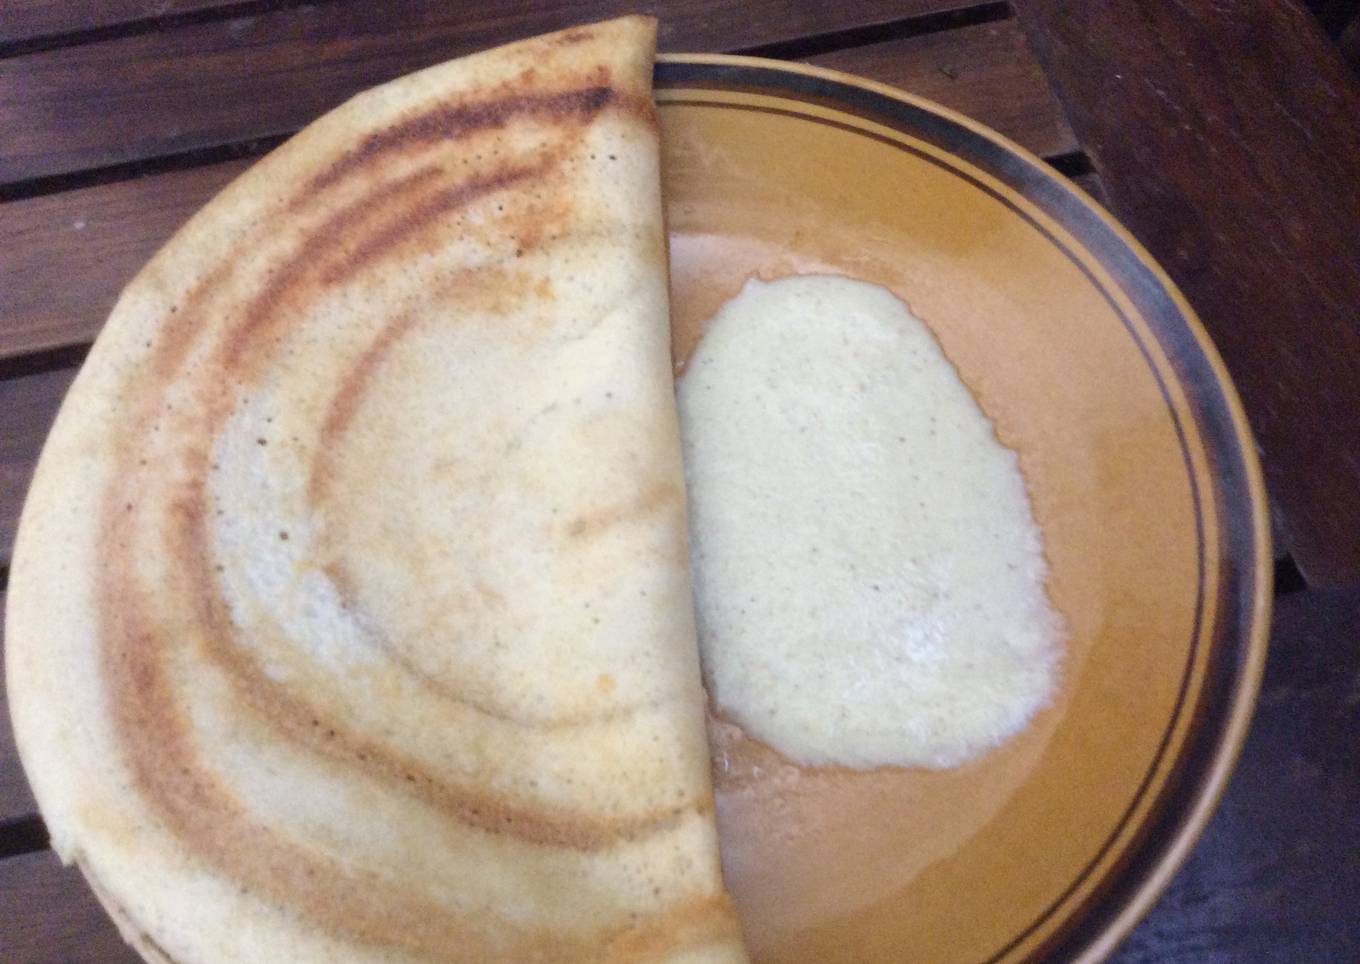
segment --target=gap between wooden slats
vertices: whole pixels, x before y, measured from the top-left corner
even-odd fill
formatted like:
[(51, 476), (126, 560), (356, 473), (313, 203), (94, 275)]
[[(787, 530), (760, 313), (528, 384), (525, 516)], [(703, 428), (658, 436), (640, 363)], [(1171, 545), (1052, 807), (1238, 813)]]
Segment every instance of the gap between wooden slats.
[[(120, 288), (182, 222), (248, 164), (247, 160), (237, 160), (0, 204), (0, 218), (14, 243), (0, 265), (0, 358), (91, 339), (102, 324)], [(1048, 85), (1013, 19), (905, 38), (815, 56), (812, 62), (897, 85), (974, 117), (1044, 157), (1068, 157), (1079, 148)]]
[[(487, 4), (458, 0), (391, 0), (381, 4), (350, 0), (207, 23), (5, 59), (0, 83), (0, 182), (19, 181), (294, 130), (364, 88), (444, 60), (552, 29), (638, 10), (631, 0), (602, 0), (585, 6), (572, 0), (550, 0), (537, 4)], [(784, 0), (655, 0), (643, 6), (660, 17), (660, 45), (667, 50), (729, 50), (979, 6), (956, 0), (862, 0), (856, 4), (789, 3)]]
[(320, 3), (327, 0), (81, 0), (77, 3), (66, 0), (5, 0), (5, 15), (0, 20), (0, 56), (93, 42), (234, 17), (253, 16), (289, 7)]

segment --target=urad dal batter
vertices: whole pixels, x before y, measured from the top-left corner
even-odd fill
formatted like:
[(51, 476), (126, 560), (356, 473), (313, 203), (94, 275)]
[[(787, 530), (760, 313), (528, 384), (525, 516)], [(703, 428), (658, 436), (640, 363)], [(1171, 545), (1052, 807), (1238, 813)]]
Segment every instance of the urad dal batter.
[(707, 683), (719, 712), (796, 763), (808, 765), (951, 767), (979, 756), (1021, 730), (1053, 694), (1064, 634), (1062, 619), (1047, 600), (1041, 540), (1015, 454), (998, 442), (991, 425), (924, 324), (883, 287), (836, 276), (812, 275), (750, 282), (712, 318), (679, 386), (699, 624)]

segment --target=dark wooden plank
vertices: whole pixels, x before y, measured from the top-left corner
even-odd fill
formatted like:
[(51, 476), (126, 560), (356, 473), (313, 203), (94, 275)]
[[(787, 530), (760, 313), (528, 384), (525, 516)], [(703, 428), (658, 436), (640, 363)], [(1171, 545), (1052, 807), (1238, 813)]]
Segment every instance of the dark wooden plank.
[(18, 758), (11, 727), (7, 698), (4, 685), (3, 650), (3, 622), (6, 593), (0, 590), (0, 825), (32, 815), (36, 812), (36, 806)]
[(7, 235), (14, 241), (0, 262), (0, 358), (91, 339), (103, 322), (122, 287), (183, 222), (252, 161), (237, 160), (12, 202), (0, 208)]
[(661, 17), (661, 45), (667, 50), (730, 50), (969, 6), (966, 0), (867, 0), (854, 4), (790, 4), (782, 0), (757, 0), (739, 5), (722, 0), (549, 0), (536, 4), (484, 4), (461, 0), (392, 0), (381, 5), (356, 0), (313, 7), (286, 8), (254, 17), (207, 23), (19, 56), (0, 64), (0, 181), (10, 182), (292, 131), (360, 90), (410, 71), (505, 41), (642, 8)]
[[(9, 256), (0, 260), (0, 357), (89, 340), (101, 326), (119, 290), (171, 233), (248, 162), (235, 161), (17, 201), (0, 207), (0, 216), (14, 242)], [(1064, 154), (1076, 145), (1044, 77), (1013, 22), (1004, 21), (855, 48), (813, 58), (814, 62), (900, 85), (994, 126), (1032, 151), (1044, 155)]]
[(7, 964), (137, 964), (142, 959), (123, 942), (113, 922), (107, 917), (77, 869), (61, 867), (53, 851), (42, 851), (0, 861), (0, 959)]
[(22, 502), (39, 452), (62, 399), (76, 372), (75, 368), (63, 368), (52, 371), (0, 380), (0, 564), (8, 564)]
[(109, 28), (148, 18), (162, 18), (232, 5), (240, 6), (240, 0), (82, 0), (78, 4), (66, 0), (5, 0), (4, 11), (0, 19), (0, 45), (55, 35)]
[(900, 87), (912, 93), (968, 113), (1043, 157), (1074, 152), (1080, 148), (1049, 84), (1015, 20), (1004, 20), (900, 39), (825, 54), (811, 58), (810, 63), (851, 72)]
[(1219, 808), (1196, 849), (1157, 906), (1115, 957), (1116, 964), (1155, 964), (1178, 961), (1272, 964), (1286, 961), (1351, 963), (1360, 957), (1360, 717), (1360, 589), (1339, 592), (1307, 591), (1279, 597), (1270, 653), (1257, 712), (1239, 763)]
[(1358, 13), (1342, 31), (1337, 41), (1340, 52), (1353, 71), (1360, 73), (1360, 13)]
[(1193, 4), (1148, 0), (1135, 5), (1076, 4), (1059, 0), (1023, 0), (1016, 5), (1032, 45), (1056, 87), (1079, 139), (1102, 176), (1112, 209), (1162, 263), (1202, 316), (1241, 391), (1261, 448), (1288, 549), (1311, 584), (1345, 584), (1360, 578), (1360, 376), (1360, 86), (1307, 13), (1290, 2)]

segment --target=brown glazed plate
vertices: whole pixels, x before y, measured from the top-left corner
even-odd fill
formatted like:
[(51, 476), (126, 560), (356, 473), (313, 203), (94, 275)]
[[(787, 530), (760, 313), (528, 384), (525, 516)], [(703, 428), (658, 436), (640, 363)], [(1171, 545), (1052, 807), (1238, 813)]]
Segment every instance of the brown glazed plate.
[(1019, 736), (977, 762), (949, 771), (801, 769), (716, 722), (718, 807), (726, 871), (756, 960), (989, 962), (1103, 957), (1135, 926), (1184, 859), (1220, 796), (1247, 727), (1264, 660), (1269, 620), (1269, 537), (1262, 483), (1248, 427), (1226, 370), (1190, 307), (1147, 253), (1095, 203), (1033, 156), (966, 117), (889, 87), (831, 71), (749, 58), (682, 54), (660, 58), (655, 87), (664, 137), (663, 176), (670, 238), (676, 359), (681, 368), (709, 316), (749, 278), (828, 270), (888, 286), (928, 324), (1006, 443), (1019, 453), (1050, 564), (1049, 593), (1070, 627), (1059, 695)]

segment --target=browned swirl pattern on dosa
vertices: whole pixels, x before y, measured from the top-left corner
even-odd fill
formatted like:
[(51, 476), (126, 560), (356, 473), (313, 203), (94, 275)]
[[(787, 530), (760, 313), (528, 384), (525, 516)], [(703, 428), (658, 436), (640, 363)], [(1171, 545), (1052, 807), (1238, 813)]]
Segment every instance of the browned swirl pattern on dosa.
[[(270, 359), (281, 331), (320, 295), (388, 262), (423, 252), (432, 229), (479, 200), (531, 186), (545, 202), (517, 206), (483, 229), (515, 246), (503, 264), (453, 273), (440, 295), (455, 313), (462, 304), (521, 298), (535, 289), (513, 269), (514, 257), (554, 242), (570, 220), (571, 204), (555, 181), (588, 127), (610, 111), (654, 121), (650, 107), (597, 71), (570, 88), (439, 105), (365, 139), (296, 195), (278, 203), (278, 217), (316, 223), (225, 326), (219, 313), (243, 283), (229, 262), (200, 281), (166, 320), (146, 377), (123, 403), (128, 430), (105, 506), (100, 541), (106, 564), (99, 575), (102, 650), (115, 722), (139, 791), (169, 828), (201, 857), (250, 891), (287, 906), (335, 934), (434, 958), (458, 945), (472, 958), (586, 959), (604, 952), (635, 960), (680, 945), (731, 940), (737, 927), (724, 897), (707, 897), (615, 931), (571, 939), (501, 919), (490, 936), (486, 919), (466, 919), (400, 881), (368, 879), (362, 868), (294, 842), (256, 823), (199, 748), (177, 688), (186, 664), (202, 659), (230, 681), (233, 699), (283, 740), (408, 793), (465, 825), (549, 847), (595, 850), (662, 831), (690, 812), (707, 812), (708, 799), (690, 799), (628, 820), (545, 808), (435, 773), (383, 740), (355, 730), (297, 689), (273, 679), (251, 654), (222, 596), (211, 538), (213, 443)], [(332, 469), (329, 462), (384, 355), (421, 320), (398, 311), (336, 386), (307, 486), (310, 503), (324, 515)], [(546, 134), (531, 152), (517, 151), (495, 141), (496, 132), (527, 119)], [(177, 561), (172, 586), (149, 587), (134, 558), (155, 553)], [(674, 509), (682, 497), (679, 491), (653, 488), (636, 504), (619, 505), (615, 515)], [(481, 138), (488, 160), (465, 171), (448, 146)], [(611, 518), (579, 519), (572, 532), (585, 539)], [(427, 679), (442, 698), (476, 707), (476, 701)], [(315, 217), (345, 187), (352, 193), (335, 212)], [(214, 378), (185, 378), (190, 360), (216, 373)], [(330, 573), (344, 594), (347, 573)], [(535, 81), (528, 70), (517, 86)]]

